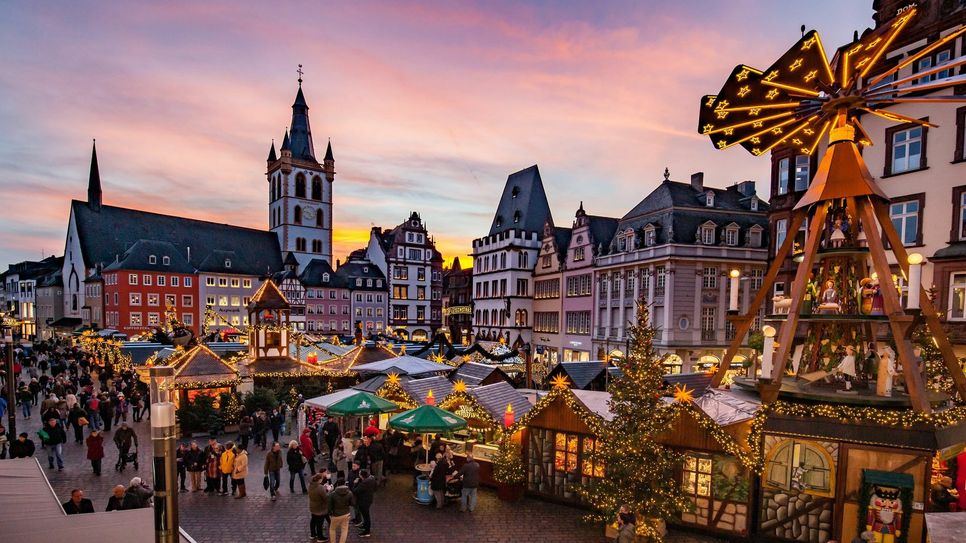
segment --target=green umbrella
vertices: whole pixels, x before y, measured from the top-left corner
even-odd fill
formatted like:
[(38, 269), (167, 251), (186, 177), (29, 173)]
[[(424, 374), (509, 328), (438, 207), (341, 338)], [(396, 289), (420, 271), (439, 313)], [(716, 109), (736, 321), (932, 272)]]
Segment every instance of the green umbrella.
[(395, 403), (365, 391), (359, 391), (328, 406), (325, 410), (327, 414), (335, 416), (351, 416), (366, 415), (396, 411), (399, 407)]
[(416, 433), (434, 433), (447, 432), (461, 429), (467, 426), (466, 420), (440, 408), (427, 404), (414, 409), (397, 414), (390, 418), (389, 426), (398, 429)]

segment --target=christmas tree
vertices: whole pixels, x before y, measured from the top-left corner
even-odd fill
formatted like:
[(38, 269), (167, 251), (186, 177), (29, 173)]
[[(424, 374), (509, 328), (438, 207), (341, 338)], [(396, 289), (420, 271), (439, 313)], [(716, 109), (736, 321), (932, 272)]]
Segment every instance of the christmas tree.
[(221, 403), (224, 422), (227, 424), (236, 424), (240, 421), (243, 409), (237, 394), (233, 393), (222, 394), (222, 401)]
[(591, 456), (593, 463), (604, 465), (606, 476), (589, 485), (580, 487), (579, 491), (586, 502), (593, 505), (597, 511), (587, 516), (589, 521), (610, 523), (614, 521), (621, 506), (626, 505), (636, 514), (636, 533), (658, 543), (663, 540), (659, 520), (666, 520), (688, 506), (673, 473), (680, 462), (679, 456), (656, 441), (656, 437), (669, 430), (674, 414), (661, 399), (664, 391), (662, 366), (653, 344), (656, 330), (648, 324), (648, 307), (642, 300), (638, 303), (637, 324), (629, 328), (630, 347), (627, 359), (616, 362), (623, 375), (612, 382), (608, 389), (611, 395), (609, 407), (614, 419), (603, 424), (598, 446)]

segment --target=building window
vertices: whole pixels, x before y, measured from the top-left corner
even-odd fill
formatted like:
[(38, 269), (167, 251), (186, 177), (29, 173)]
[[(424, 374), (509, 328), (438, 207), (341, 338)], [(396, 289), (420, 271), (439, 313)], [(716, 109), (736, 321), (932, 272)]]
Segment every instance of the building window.
[(574, 256), (573, 258), (575, 262), (579, 261), (583, 261), (585, 258), (585, 248), (583, 247), (579, 247), (574, 249)]
[(966, 106), (956, 109), (956, 146), (954, 152), (954, 162), (960, 162), (966, 160)]
[(714, 207), (714, 194), (711, 190), (706, 193), (706, 201), (705, 203), (706, 207)]
[(808, 190), (810, 174), (810, 157), (807, 155), (797, 155), (795, 158), (795, 168), (794, 189), (796, 192)]
[(926, 160), (927, 128), (918, 125), (904, 124), (886, 130), (886, 158), (884, 176), (892, 175), (926, 168)]
[(162, 259), (162, 265), (167, 266), (171, 265), (170, 264), (170, 257), (168, 256), (163, 256)]
[(160, 324), (160, 317), (159, 313), (155, 312), (148, 312), (147, 322), (149, 326), (156, 326)]
[(157, 263), (157, 259), (155, 255), (149, 255), (148, 262), (149, 264), (153, 264), (152, 265)]
[(712, 480), (712, 459), (708, 456), (692, 454), (690, 453), (685, 455), (684, 461), (682, 483), (682, 489), (685, 494), (693, 496), (708, 497), (711, 495)]
[(764, 275), (764, 269), (755, 269), (751, 271), (751, 292), (757, 292), (762, 287)]
[(306, 182), (304, 174), (300, 173), (296, 176), (295, 185), (295, 197), (300, 198), (306, 198)]
[(225, 277), (220, 277), (218, 280), (218, 286), (224, 288), (228, 286), (228, 279)]
[(206, 296), (206, 306), (210, 307), (215, 305), (215, 297), (211, 295), (207, 295), (209, 296)]
[(152, 276), (147, 274), (142, 275), (142, 281), (143, 285), (148, 286), (152, 285)]
[(566, 325), (566, 333), (571, 334), (589, 335), (591, 331), (591, 311), (576, 311), (574, 312), (567, 312), (565, 317)]
[(238, 296), (231, 296), (231, 306), (237, 307), (240, 306), (240, 297)]
[(157, 276), (157, 285), (160, 286), (166, 286), (166, 276), (162, 275), (158, 275), (160, 276)]
[(819, 443), (789, 439), (775, 445), (768, 455), (763, 476), (764, 482), (766, 486), (788, 490), (793, 488), (812, 494), (827, 496), (833, 496), (834, 462), (830, 454)]
[(922, 208), (921, 201), (925, 195), (914, 195), (905, 197), (895, 198), (890, 206), (890, 215), (892, 219), (893, 225), (898, 233), (900, 238), (905, 246), (916, 245), (921, 244), (920, 229)]
[(775, 252), (777, 253), (780, 249), (786, 238), (787, 234), (787, 225), (788, 227), (787, 219), (778, 219), (775, 224), (776, 225), (775, 246)]
[(552, 259), (551, 255), (544, 255), (542, 258), (542, 267), (545, 268), (549, 268), (551, 265)]
[[(516, 296), (528, 296), (528, 280), (523, 278), (518, 278), (516, 284)], [(559, 284), (558, 287), (559, 290)]]
[(131, 312), (129, 315), (129, 321), (131, 326), (142, 326), (142, 313), (138, 312)]
[(171, 279), (171, 286), (174, 287), (178, 287), (180, 282), (180, 278), (177, 276), (172, 276)]
[(190, 277), (185, 277), (183, 283), (184, 287), (191, 287), (192, 285), (192, 278)]
[(726, 245), (731, 246), (737, 246), (738, 244), (739, 228), (736, 226), (732, 227), (728, 227), (725, 231), (725, 238)]
[[(534, 332), (551, 333), (555, 334), (559, 332), (559, 312), (535, 312), (534, 328)], [(517, 320), (520, 317), (518, 309)], [(522, 324), (517, 323), (518, 326)]]
[(302, 208), (299, 206), (295, 206), (294, 209), (294, 219), (293, 219), (295, 224), (302, 224)]
[(702, 284), (703, 288), (708, 289), (713, 289), (717, 288), (718, 269), (715, 267), (704, 267), (702, 277), (703, 277)]
[(715, 226), (713, 223), (702, 225), (700, 231), (701, 243), (707, 245), (713, 245), (715, 242)]
[(711, 341), (715, 340), (716, 318), (716, 307), (704, 307), (701, 312), (702, 340), (707, 341)]
[[(142, 299), (140, 293), (129, 293), (129, 305), (141, 305)], [(155, 305), (157, 305), (157, 294), (153, 294), (153, 295), (149, 295), (149, 302), (152, 296), (154, 296), (155, 301)]]
[(228, 296), (223, 295), (218, 297), (218, 301), (219, 301), (218, 305), (221, 307), (228, 307), (229, 303), (229, 299)]
[(322, 201), (322, 184), (320, 176), (314, 176), (312, 180), (312, 188), (311, 195), (313, 200)]
[(778, 161), (777, 184), (777, 194), (780, 195), (788, 194), (789, 184), (790, 158), (783, 158)]
[[(182, 322), (184, 325), (191, 326), (193, 325), (193, 314), (189, 313), (182, 313)], [(239, 317), (235, 316), (232, 319), (232, 323), (235, 324), (235, 320)]]
[(657, 266), (656, 269), (655, 296), (663, 296), (665, 292), (666, 278), (666, 270), (665, 266)]
[(426, 270), (422, 266), (418, 266), (420, 267), (417, 267), (417, 281), (425, 281), (426, 279)]
[(408, 286), (404, 285), (394, 285), (393, 288), (393, 299), (408, 299)]
[(950, 287), (948, 316), (949, 320), (966, 320), (966, 273), (952, 273), (950, 277)]
[(206, 277), (206, 286), (213, 287), (216, 283), (216, 279), (213, 277)]
[(649, 226), (644, 229), (644, 245), (647, 247), (654, 246), (656, 243), (656, 228), (653, 226)]

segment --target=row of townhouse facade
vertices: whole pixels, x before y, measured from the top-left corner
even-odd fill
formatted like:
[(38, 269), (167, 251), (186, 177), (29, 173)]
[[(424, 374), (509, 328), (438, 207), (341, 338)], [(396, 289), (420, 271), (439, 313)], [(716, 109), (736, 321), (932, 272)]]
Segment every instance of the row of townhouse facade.
[(703, 173), (694, 174), (688, 183), (672, 181), (668, 171), (655, 189), (621, 218), (588, 215), (581, 202), (569, 227), (555, 227), (537, 166), (510, 175), (488, 235), (473, 241), (473, 330), (477, 340), (499, 340), (516, 347), (528, 346), (536, 359), (553, 366), (556, 362), (597, 360), (626, 354), (629, 342), (628, 328), (636, 321), (637, 301), (643, 298), (649, 304), (651, 324), (658, 329), (656, 344), (670, 372), (695, 371), (716, 365), (735, 332), (728, 319), (732, 270), (739, 271), (739, 310), (745, 310), (763, 281), (768, 255), (768, 205), (757, 196), (754, 182), (747, 181), (724, 188), (705, 187)]

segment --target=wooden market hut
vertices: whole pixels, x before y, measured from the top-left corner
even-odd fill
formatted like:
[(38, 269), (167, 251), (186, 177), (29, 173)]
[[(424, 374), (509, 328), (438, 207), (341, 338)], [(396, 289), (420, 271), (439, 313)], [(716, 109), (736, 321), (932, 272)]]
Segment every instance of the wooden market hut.
[[(178, 392), (176, 396), (175, 403), (179, 406), (190, 404), (198, 395), (208, 395), (217, 398), (223, 393), (234, 393), (240, 381), (238, 368), (224, 360), (204, 344), (200, 344), (188, 350), (180, 353), (175, 353), (164, 360), (164, 364), (175, 368), (175, 378), (174, 385)], [(150, 366), (141, 366), (136, 369), (142, 381), (148, 382), (148, 374)]]
[(603, 361), (585, 361), (581, 362), (559, 362), (548, 374), (545, 381), (549, 382), (557, 378), (566, 377), (575, 389), (602, 391), (606, 390), (607, 382), (619, 375), (619, 369)]
[(495, 365), (468, 361), (460, 364), (452, 376), (452, 381), (462, 380), (468, 386), (484, 386), (499, 382), (505, 382), (512, 385), (512, 379), (501, 368)]

